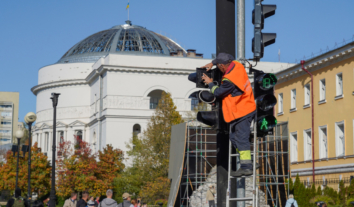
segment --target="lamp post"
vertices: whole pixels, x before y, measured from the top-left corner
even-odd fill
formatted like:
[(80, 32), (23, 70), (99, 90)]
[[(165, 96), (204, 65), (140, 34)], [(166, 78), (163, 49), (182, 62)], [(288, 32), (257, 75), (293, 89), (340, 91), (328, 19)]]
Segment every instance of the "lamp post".
[[(17, 147), (16, 152), (17, 150), (17, 158), (16, 175), (16, 187), (15, 187), (17, 190), (18, 186), (18, 181), (19, 165), (19, 161), (20, 147), (20, 143), (21, 139), (24, 135), (24, 133), (22, 129), (22, 127), (19, 127), (17, 131), (16, 130), (16, 135), (15, 135), (18, 141)], [(12, 150), (14, 153), (15, 155), (15, 149), (13, 146)]]
[(56, 205), (56, 201), (55, 182), (55, 164), (56, 146), (56, 109), (58, 102), (59, 93), (52, 93), (51, 96), (53, 108), (53, 136), (52, 155), (52, 180), (50, 196), (50, 200), (49, 207), (55, 207)]
[(31, 129), (33, 122), (35, 122), (37, 117), (36, 118), (36, 114), (32, 112), (28, 112), (30, 113), (27, 113), (24, 119), (27, 124), (28, 124), (29, 128), (29, 140), (28, 144), (29, 146), (28, 153), (29, 151), (28, 164), (28, 196), (28, 201), (29, 207), (31, 207), (31, 201), (32, 197), (31, 186), (30, 180), (31, 176), (31, 152), (32, 142), (31, 138), (32, 134)]

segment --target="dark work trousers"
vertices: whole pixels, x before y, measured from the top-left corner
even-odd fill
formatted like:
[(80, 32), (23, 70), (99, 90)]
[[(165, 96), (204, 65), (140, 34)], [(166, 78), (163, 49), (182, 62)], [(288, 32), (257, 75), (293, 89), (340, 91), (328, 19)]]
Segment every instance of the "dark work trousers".
[(250, 150), (250, 143), (249, 139), (250, 133), (250, 127), (251, 123), (255, 116), (256, 112), (257, 111), (255, 111), (243, 117), (237, 119), (231, 122), (230, 123), (230, 131), (229, 136), (230, 140), (235, 148), (236, 148), (240, 151)]
[(215, 201), (213, 200), (209, 200), (209, 207), (215, 207)]

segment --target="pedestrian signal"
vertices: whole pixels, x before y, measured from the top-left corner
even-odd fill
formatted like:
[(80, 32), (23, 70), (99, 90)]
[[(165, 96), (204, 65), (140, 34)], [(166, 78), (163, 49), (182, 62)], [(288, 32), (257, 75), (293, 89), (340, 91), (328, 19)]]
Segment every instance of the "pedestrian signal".
[(259, 70), (251, 69), (254, 74), (254, 93), (255, 99), (257, 106), (256, 113), (257, 111), (257, 136), (259, 137), (273, 134), (273, 128), (277, 125), (277, 121), (274, 115), (274, 106), (276, 105), (277, 101), (274, 95), (274, 87), (277, 82), (277, 78), (274, 74), (270, 73), (265, 73)]

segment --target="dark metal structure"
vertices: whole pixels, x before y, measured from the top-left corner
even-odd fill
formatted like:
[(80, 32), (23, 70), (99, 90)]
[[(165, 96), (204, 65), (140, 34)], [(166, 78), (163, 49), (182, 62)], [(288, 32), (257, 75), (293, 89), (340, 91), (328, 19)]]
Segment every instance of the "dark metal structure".
[(170, 56), (171, 53), (176, 53), (180, 50), (186, 57), (187, 51), (174, 41), (167, 37), (160, 34), (158, 34), (140, 26), (134, 25), (128, 20), (126, 24), (115, 26), (107, 30), (101, 31), (90, 36), (79, 42), (66, 52), (58, 62), (58, 63), (81, 62), (95, 62), (100, 58), (112, 53), (119, 54), (123, 53), (144, 55), (166, 55)]
[(53, 112), (53, 137), (52, 156), (52, 174), (51, 176), (52, 180), (51, 187), (50, 198), (49, 207), (55, 207), (56, 205), (56, 200), (55, 181), (55, 166), (56, 148), (56, 110), (58, 102), (59, 93), (52, 93), (51, 96), (52, 94), (51, 100), (52, 98)]
[[(235, 57), (236, 52), (235, 29), (235, 0), (217, 0), (216, 3), (216, 53), (218, 54), (222, 52), (230, 54)], [(222, 104), (220, 99), (216, 103), (216, 109), (218, 110), (219, 118), (219, 128), (217, 132), (217, 198), (217, 207), (226, 207), (226, 201), (228, 181), (228, 158), (229, 140), (228, 135), (227, 126), (223, 119)], [(231, 188), (236, 188), (235, 183), (231, 183)]]

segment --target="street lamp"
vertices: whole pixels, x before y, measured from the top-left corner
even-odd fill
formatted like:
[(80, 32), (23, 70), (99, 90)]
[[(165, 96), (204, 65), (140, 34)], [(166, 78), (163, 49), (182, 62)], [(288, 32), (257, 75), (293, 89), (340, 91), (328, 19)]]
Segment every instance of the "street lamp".
[(24, 119), (27, 124), (28, 124), (29, 128), (29, 140), (28, 144), (29, 146), (28, 153), (29, 151), (28, 164), (28, 195), (29, 207), (31, 207), (31, 201), (32, 197), (31, 186), (30, 180), (31, 176), (31, 152), (32, 142), (31, 138), (32, 134), (31, 129), (33, 122), (35, 122), (37, 117), (36, 118), (36, 114), (32, 112), (28, 112), (30, 113), (27, 113)]
[(52, 99), (53, 113), (53, 137), (52, 156), (52, 180), (50, 196), (50, 200), (49, 207), (56, 207), (56, 201), (55, 182), (55, 164), (56, 146), (56, 109), (58, 102), (58, 98), (60, 94), (61, 93), (53, 93), (50, 95), (52, 95), (50, 99)]
[(16, 147), (14, 145), (12, 148), (13, 153), (15, 154), (16, 150), (17, 152), (17, 158), (16, 175), (16, 185), (15, 189), (19, 188), (18, 187), (18, 180), (19, 166), (19, 162), (20, 146), (20, 141), (23, 136), (24, 136), (24, 133), (21, 126), (20, 128), (19, 126), (18, 130), (17, 130), (15, 135), (18, 141), (18, 143)]

